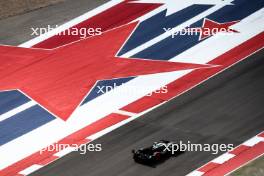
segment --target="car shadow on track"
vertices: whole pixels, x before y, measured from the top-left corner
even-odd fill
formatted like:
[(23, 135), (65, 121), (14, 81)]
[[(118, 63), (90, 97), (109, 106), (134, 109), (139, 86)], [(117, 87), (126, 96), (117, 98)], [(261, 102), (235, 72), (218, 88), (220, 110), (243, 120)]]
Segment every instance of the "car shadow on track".
[(161, 159), (154, 162), (145, 162), (138, 160), (139, 161), (135, 160), (133, 161), (137, 164), (140, 164), (148, 167), (155, 168), (159, 166), (157, 165), (160, 165), (164, 163), (168, 160), (174, 157), (174, 158), (179, 156), (183, 154), (184, 153), (186, 152), (181, 151), (183, 152), (178, 152), (175, 154), (171, 156), (167, 156), (162, 158)]

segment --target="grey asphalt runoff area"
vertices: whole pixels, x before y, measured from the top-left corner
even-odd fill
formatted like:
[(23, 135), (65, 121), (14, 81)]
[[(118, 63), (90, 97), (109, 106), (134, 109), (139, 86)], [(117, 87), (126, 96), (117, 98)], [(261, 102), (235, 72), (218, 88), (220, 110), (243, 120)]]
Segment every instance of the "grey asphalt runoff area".
[(65, 2), (57, 3), (57, 4), (46, 7), (33, 11), (20, 15), (15, 16), (0, 20), (0, 44), (13, 45), (17, 45), (25, 42), (37, 36), (31, 35), (33, 31), (31, 28), (41, 28), (39, 27), (47, 28), (49, 24), (52, 28), (56, 25), (60, 25), (89, 11), (109, 1), (110, 0), (66, 0)]
[[(164, 105), (94, 141), (93, 143), (101, 143), (103, 148), (103, 152), (89, 152), (85, 155), (81, 155), (77, 152), (73, 152), (32, 174), (30, 176), (131, 176), (140, 175), (149, 176), (158, 176), (163, 175), (170, 176), (183, 176), (200, 166), (213, 159), (220, 154), (214, 155), (208, 152), (187, 152), (175, 158), (171, 158), (154, 168), (135, 163), (132, 158), (131, 150), (151, 145), (153, 142), (161, 139), (189, 141), (202, 144), (209, 143), (227, 144), (232, 143), (237, 145), (252, 137), (263, 130), (264, 124), (264, 110), (263, 106), (264, 102), (264, 51), (261, 51), (247, 59), (181, 96), (172, 100)], [(17, 16), (5, 19), (0, 21), (0, 43), (15, 45), (22, 43), (32, 38), (30, 28), (36, 26), (59, 25), (92, 9), (106, 1), (83, 0), (71, 1), (70, 0), (65, 3), (61, 3)]]

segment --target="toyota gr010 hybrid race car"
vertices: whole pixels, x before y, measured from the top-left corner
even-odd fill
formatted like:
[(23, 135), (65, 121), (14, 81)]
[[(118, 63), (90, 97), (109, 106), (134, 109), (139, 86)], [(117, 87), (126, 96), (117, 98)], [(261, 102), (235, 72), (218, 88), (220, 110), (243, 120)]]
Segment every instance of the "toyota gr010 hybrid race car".
[(160, 142), (154, 142), (152, 146), (146, 148), (142, 148), (137, 150), (132, 150), (133, 156), (133, 158), (135, 161), (136, 162), (144, 164), (148, 164), (151, 165), (156, 164), (165, 160), (172, 156), (176, 156), (182, 153), (181, 151), (173, 151), (172, 148), (174, 144), (174, 143), (169, 141), (163, 140), (158, 141)]

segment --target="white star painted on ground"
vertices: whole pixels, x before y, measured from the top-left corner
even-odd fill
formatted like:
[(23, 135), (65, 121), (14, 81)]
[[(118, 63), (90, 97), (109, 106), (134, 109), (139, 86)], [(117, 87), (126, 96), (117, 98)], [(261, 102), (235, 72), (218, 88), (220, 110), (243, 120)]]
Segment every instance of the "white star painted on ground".
[(192, 5), (234, 5), (230, 2), (232, 2), (232, 0), (134, 0), (136, 1), (132, 1), (132, 3), (142, 3), (159, 4), (163, 4), (165, 5), (167, 9), (166, 16), (168, 16), (179, 11), (184, 9)]

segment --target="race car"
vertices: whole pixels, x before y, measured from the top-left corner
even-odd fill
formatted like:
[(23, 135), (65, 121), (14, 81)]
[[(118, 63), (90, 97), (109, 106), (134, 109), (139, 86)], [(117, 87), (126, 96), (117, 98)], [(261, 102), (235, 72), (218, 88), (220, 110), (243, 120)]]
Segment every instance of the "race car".
[(172, 152), (172, 147), (174, 143), (166, 140), (161, 140), (157, 142), (154, 142), (152, 146), (146, 148), (142, 148), (137, 150), (132, 150), (133, 156), (133, 158), (135, 162), (144, 164), (153, 165), (163, 161), (171, 157), (172, 156), (176, 156), (182, 153), (183, 152), (177, 151)]

